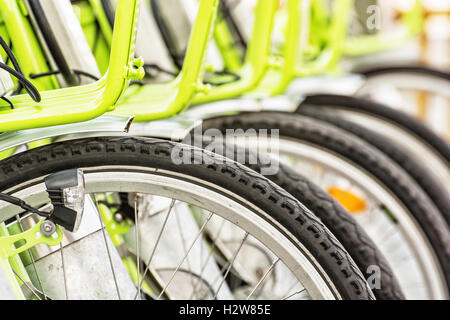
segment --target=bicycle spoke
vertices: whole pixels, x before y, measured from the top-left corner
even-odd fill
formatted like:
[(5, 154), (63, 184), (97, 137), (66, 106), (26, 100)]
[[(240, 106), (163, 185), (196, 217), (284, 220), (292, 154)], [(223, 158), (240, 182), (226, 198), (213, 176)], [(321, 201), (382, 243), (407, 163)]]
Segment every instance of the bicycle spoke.
[(165, 292), (175, 276), (179, 269), (186, 259), (187, 256), (190, 252), (199, 238), (202, 234), (208, 222), (209, 222), (213, 215), (213, 213), (211, 213), (203, 224), (197, 235), (189, 248), (187, 252), (182, 259), (172, 275), (170, 279), (160, 294), (157, 299), (159, 300)]
[[(137, 194), (135, 194), (134, 197), (134, 205), (135, 225), (135, 231), (136, 251), (136, 255), (137, 275), (137, 283), (140, 284), (140, 260), (139, 233), (139, 216), (137, 208)], [(138, 296), (140, 300), (141, 298), (141, 287), (142, 286), (138, 285)]]
[(280, 300), (287, 300), (293, 297), (294, 296), (299, 294), (305, 291), (306, 289), (304, 288), (300, 290), (295, 292), (292, 294), (290, 294), (290, 295), (283, 298)]
[[(220, 226), (215, 238), (213, 239), (215, 239), (210, 250), (209, 251), (208, 255), (202, 265), (199, 276), (201, 279), (203, 275), (207, 265), (213, 255), (214, 250), (216, 246), (216, 242), (219, 237), (220, 236), (225, 225), (226, 220), (223, 219)], [(194, 293), (196, 290), (198, 286), (198, 283), (197, 283), (189, 299), (190, 301), (193, 297)]]
[(246, 299), (247, 300), (251, 299), (250, 298), (254, 293), (257, 290), (267, 277), (273, 270), (275, 266), (280, 260), (280, 258), (277, 258), (272, 264), (270, 267), (263, 276), (254, 288), (250, 293)]
[[(40, 300), (42, 300), (42, 299), (37, 292), (39, 291), (34, 286), (32, 287), (31, 288), (30, 284), (25, 281), (24, 280), (13, 268), (11, 268), (13, 272), (25, 286), (26, 287), (30, 290), (33, 295)], [(35, 288), (33, 290), (33, 287)]]
[[(177, 212), (175, 212), (176, 224), (177, 224), (178, 232), (179, 232), (183, 248), (183, 251), (185, 255), (187, 250), (186, 246), (186, 242), (187, 242), (184, 236), (183, 228), (181, 228), (181, 225), (179, 216)], [(188, 270), (191, 274), (193, 273), (189, 257), (189, 255), (186, 259), (187, 266)], [(190, 281), (193, 288), (195, 284), (193, 277), (190, 277)]]
[[(141, 282), (138, 284), (140, 289), (142, 285), (146, 275), (148, 272), (155, 253), (157, 248), (159, 244), (163, 233), (167, 224), (167, 222), (172, 211), (176, 201), (173, 198), (172, 200), (167, 213), (160, 231), (157, 238), (155, 245), (154, 245), (150, 256), (147, 262), (145, 271), (144, 272), (142, 276)], [(137, 295), (133, 298), (136, 299), (138, 294), (138, 293), (135, 294)]]
[(238, 248), (235, 252), (230, 263), (229, 264), (225, 273), (217, 290), (213, 299), (215, 300), (217, 298), (218, 294), (224, 283), (235, 261), (238, 255), (249, 235), (249, 234), (247, 231), (246, 233)]
[(98, 195), (94, 194), (98, 216), (99, 217), (100, 225), (102, 232), (105, 245), (112, 273), (115, 284), (116, 290), (119, 300), (121, 300), (120, 292), (116, 276), (115, 270), (113, 264), (108, 242), (107, 240), (105, 228), (103, 227), (103, 223), (100, 212), (98, 202), (97, 196)]
[(60, 252), (62, 264), (63, 273), (64, 281), (65, 297), (67, 301), (68, 299), (68, 295), (67, 278), (65, 264), (64, 260), (63, 247), (62, 242), (60, 245)]

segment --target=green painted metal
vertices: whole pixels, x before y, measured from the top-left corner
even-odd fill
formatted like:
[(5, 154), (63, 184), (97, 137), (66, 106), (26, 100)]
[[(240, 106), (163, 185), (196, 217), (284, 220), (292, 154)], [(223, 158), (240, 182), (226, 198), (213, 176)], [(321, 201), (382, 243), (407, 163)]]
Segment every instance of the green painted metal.
[[(19, 279), (21, 278), (25, 281), (29, 281), (29, 277), (27, 273), (19, 256), (18, 255), (14, 255), (10, 257), (6, 256), (4, 257), (0, 257), (0, 270), (7, 279), (14, 294), (18, 299), (25, 300), (25, 297), (21, 289), (21, 285), (23, 285), (23, 281)], [(0, 227), (0, 237), (10, 236), (9, 231), (5, 224), (1, 222)], [(20, 277), (20, 278), (16, 276), (14, 272), (16, 272)]]
[(278, 0), (267, 0), (263, 1), (258, 1), (255, 11), (255, 21), (251, 38), (246, 54), (245, 60), (241, 69), (237, 73), (241, 78), (237, 81), (212, 88), (209, 92), (199, 93), (195, 98), (193, 102), (195, 104), (205, 103), (215, 101), (229, 99), (249, 92), (257, 87), (263, 78), (268, 68), (276, 64), (270, 57), (271, 39), (271, 35), (273, 30), (275, 14), (278, 7)]
[(0, 272), (3, 272), (9, 283), (14, 293), (18, 299), (25, 299), (21, 286), (25, 283), (32, 283), (20, 257), (21, 254), (29, 250), (39, 244), (45, 244), (49, 246), (55, 246), (60, 244), (63, 238), (63, 233), (59, 227), (56, 228), (56, 237), (50, 236), (46, 236), (41, 233), (41, 225), (45, 220), (43, 219), (28, 230), (11, 235), (4, 223), (0, 224)]
[(389, 34), (379, 34), (363, 36), (352, 38), (347, 37), (344, 42), (343, 53), (349, 56), (359, 56), (394, 49), (398, 47), (423, 32), (425, 19), (424, 9), (420, 0), (416, 0), (410, 11), (403, 16), (402, 20), (404, 28), (399, 33)]
[(106, 15), (103, 9), (103, 4), (102, 6), (101, 0), (89, 0), (89, 2), (93, 10), (93, 12), (99, 25), (103, 35), (105, 38), (106, 42), (110, 47), (112, 44), (113, 35), (113, 31), (111, 28), (110, 24)]
[(295, 72), (295, 67), (297, 63), (298, 53), (300, 49), (301, 39), (302, 24), (305, 18), (303, 5), (308, 1), (298, 0), (289, 0), (286, 7), (287, 19), (284, 29), (284, 33), (285, 41), (279, 56), (271, 55), (270, 59), (271, 63), (263, 78), (256, 89), (255, 89), (248, 93), (253, 94), (258, 93), (262, 95), (266, 94), (271, 96), (281, 94), (285, 91), (296, 75)]
[[(139, 9), (139, 0), (119, 0), (116, 18), (117, 28), (113, 34), (109, 67), (105, 76), (95, 83), (83, 86), (41, 92), (42, 102), (36, 103), (27, 95), (20, 95), (11, 97), (11, 102), (16, 106), (13, 110), (5, 103), (0, 104), (0, 130), (5, 132), (80, 122), (92, 119), (114, 109), (116, 103), (122, 96), (128, 86), (130, 80), (140, 79), (144, 76), (143, 61), (134, 58), (134, 43), (136, 35), (136, 26)], [(3, 19), (8, 18), (7, 26), (13, 26), (18, 23), (23, 23), (23, 18), (16, 0), (1, 0), (0, 8)], [(23, 51), (27, 56), (21, 57), (19, 61), (21, 62), (34, 55), (33, 48), (25, 47)], [(8, 27), (15, 48), (19, 51), (20, 45), (15, 42), (20, 43), (21, 35), (12, 36), (10, 30), (14, 27)]]
[(72, 5), (81, 25), (88, 43), (93, 52), (95, 58), (97, 62), (98, 67), (101, 74), (105, 74), (109, 66), (110, 50), (110, 41), (107, 39), (112, 37), (112, 30), (108, 27), (106, 31), (100, 26), (104, 26), (104, 23), (101, 24), (97, 23), (97, 17), (91, 6), (90, 1), (86, 0), (73, 3)]
[[(326, 7), (321, 0), (312, 0), (311, 11), (311, 20), (309, 41), (315, 49), (311, 50), (316, 55), (306, 54), (300, 54), (295, 68), (297, 76), (302, 77), (326, 73), (334, 72), (343, 54), (343, 47), (347, 32), (347, 28), (350, 17), (350, 11), (353, 5), (353, 0), (337, 0), (333, 2), (332, 16), (329, 18)], [(307, 43), (303, 42), (300, 46), (307, 47)]]
[(14, 148), (0, 152), (0, 160), (4, 159), (11, 156), (16, 152), (17, 148)]
[[(55, 246), (60, 244), (63, 237), (63, 233), (59, 227), (56, 228), (57, 237), (47, 236), (43, 235), (40, 230), (41, 225), (45, 221), (44, 219), (39, 222), (33, 227), (28, 230), (18, 234), (0, 237), (0, 258), (5, 259), (12, 257), (21, 253), (39, 244), (46, 244), (50, 246)], [(21, 242), (20, 246), (16, 247), (19, 242)]]
[(220, 19), (217, 19), (216, 24), (214, 28), (214, 40), (218, 47), (223, 60), (224, 61), (225, 69), (232, 72), (238, 72), (242, 67), (243, 62), (241, 54), (237, 48), (236, 49), (235, 41), (228, 27), (226, 19), (221, 18), (221, 15), (219, 14)]
[[(12, 49), (21, 66), (22, 70), (27, 77), (32, 73), (40, 73), (49, 71), (49, 67), (38, 39), (31, 25), (29, 18), (29, 14), (22, 0), (0, 0), (0, 17), (2, 25), (1, 34), (5, 41), (9, 41), (13, 44)], [(40, 90), (50, 90), (60, 88), (55, 76), (29, 80)], [(4, 131), (1, 125), (0, 119), (0, 131)]]
[[(347, 33), (351, 10), (356, 0), (334, 0), (331, 8), (325, 0), (304, 0), (303, 9), (296, 11), (296, 4), (288, 0), (288, 9), (291, 20), (286, 27), (285, 38), (285, 45), (278, 60), (279, 64), (275, 63), (272, 68), (268, 69), (257, 90), (250, 90), (245, 93), (255, 93), (275, 95), (281, 94), (294, 77), (303, 77), (321, 74), (335, 73), (339, 71), (339, 63), (344, 55), (362, 55), (392, 49), (422, 32), (424, 15), (420, 0), (416, 0), (414, 6), (403, 18), (405, 28), (401, 33), (393, 35), (373, 35), (348, 38)], [(227, 48), (227, 52), (222, 52), (226, 66), (231, 59), (227, 59), (230, 54), (231, 49), (219, 43), (230, 43), (225, 32), (220, 33), (216, 34), (224, 34), (224, 39), (220, 40), (216, 37), (219, 49)], [(302, 25), (302, 21), (309, 21), (309, 26)], [(292, 58), (297, 56), (295, 65), (292, 62)], [(292, 12), (297, 12), (297, 18), (292, 16)], [(220, 29), (227, 28), (221, 24)], [(308, 33), (302, 37), (304, 31)], [(273, 55), (270, 59), (274, 59)]]
[(333, 10), (329, 10), (323, 0), (312, 0), (311, 11), (311, 16), (310, 35), (308, 43), (303, 43), (302, 47), (307, 47), (306, 51), (298, 60), (296, 71), (297, 75), (301, 77), (325, 73), (336, 72), (339, 63), (343, 56), (355, 56), (364, 55), (394, 49), (421, 33), (423, 31), (424, 21), (423, 7), (420, 0), (415, 0), (414, 6), (403, 18), (403, 24), (404, 28), (401, 32), (393, 34), (378, 34), (353, 37), (348, 37), (347, 33), (350, 20), (350, 12), (356, 0), (335, 0)]
[(130, 88), (119, 102), (116, 109), (111, 113), (122, 115), (131, 115), (135, 116), (135, 121), (148, 121), (166, 118), (173, 116), (181, 112), (189, 105), (196, 94), (200, 92), (208, 92), (211, 86), (203, 84), (202, 80), (206, 69), (205, 61), (208, 44), (212, 37), (215, 23), (219, 0), (201, 0), (200, 3), (196, 21), (192, 29), (188, 47), (187, 49), (183, 68), (175, 79), (166, 83), (156, 84), (148, 84), (141, 86), (134, 86)]
[(129, 91), (120, 102), (113, 113), (123, 115), (135, 115), (135, 121), (148, 121), (166, 118), (173, 116), (181, 112), (189, 105), (196, 94), (210, 91), (210, 86), (204, 85), (202, 81), (206, 68), (205, 61), (208, 44), (212, 36), (214, 24), (216, 17), (219, 0), (201, 0), (198, 11), (197, 18), (191, 32), (190, 39), (182, 69), (176, 78), (169, 82), (161, 84), (150, 84), (135, 88)]

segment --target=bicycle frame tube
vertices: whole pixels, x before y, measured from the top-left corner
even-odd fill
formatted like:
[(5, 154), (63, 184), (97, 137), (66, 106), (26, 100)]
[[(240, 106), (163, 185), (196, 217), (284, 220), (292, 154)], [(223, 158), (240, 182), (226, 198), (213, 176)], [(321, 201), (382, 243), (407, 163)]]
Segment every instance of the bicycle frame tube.
[(136, 121), (149, 121), (167, 118), (175, 115), (181, 112), (189, 105), (196, 93), (208, 91), (209, 87), (204, 85), (202, 81), (205, 69), (205, 61), (208, 44), (211, 38), (217, 11), (219, 0), (201, 0), (197, 16), (191, 35), (182, 70), (174, 80), (165, 84), (147, 84), (135, 90), (137, 91), (130, 90), (119, 104), (113, 113), (123, 115), (134, 115)]
[(272, 62), (264, 77), (258, 87), (250, 93), (257, 93), (269, 95), (280, 95), (285, 91), (295, 76), (295, 68), (299, 54), (300, 46), (300, 42), (304, 28), (304, 23), (308, 21), (307, 18), (310, 1), (308, 0), (288, 0), (286, 11), (287, 9), (288, 18), (284, 33), (285, 37), (285, 41), (283, 45), (279, 62), (277, 61), (277, 57), (273, 56), (271, 58)]
[(101, 0), (89, 0), (89, 2), (92, 8), (103, 35), (109, 47), (110, 46), (112, 45), (113, 32), (107, 17), (103, 9), (103, 6)]
[[(5, 27), (6, 34), (1, 34), (5, 38), (9, 38), (14, 45), (13, 50), (16, 57), (20, 62), (22, 70), (27, 77), (31, 73), (41, 73), (50, 71), (45, 56), (28, 18), (29, 14), (25, 5), (22, 1), (10, 0), (0, 0), (0, 15)], [(50, 90), (60, 88), (55, 76), (48, 77), (29, 80), (40, 90)]]
[(83, 30), (87, 41), (96, 59), (98, 67), (102, 75), (106, 73), (109, 65), (109, 60), (111, 44), (108, 41), (108, 35), (112, 40), (112, 31), (111, 27), (107, 28), (103, 27), (104, 23), (97, 23), (97, 17), (103, 17), (105, 20), (104, 15), (96, 14), (88, 0), (83, 2), (77, 2), (72, 5), (76, 14), (77, 15)]
[[(225, 68), (229, 71), (237, 73), (242, 67), (242, 60), (241, 56), (236, 47), (234, 41), (235, 41), (228, 27), (227, 21), (223, 15), (227, 13), (219, 11), (219, 17), (221, 17), (216, 23), (214, 30), (214, 39), (217, 46), (219, 50), (225, 65)], [(220, 5), (224, 5), (223, 1)]]
[(403, 16), (402, 21), (405, 28), (402, 28), (399, 33), (375, 35), (360, 36), (353, 38), (345, 37), (343, 48), (343, 54), (350, 56), (357, 56), (395, 49), (401, 44), (409, 40), (423, 32), (424, 26), (424, 9), (420, 0), (416, 0), (410, 11)]
[[(255, 88), (242, 93), (261, 96), (269, 96), (282, 94), (289, 85), (295, 76), (295, 68), (301, 47), (300, 40), (305, 38), (304, 32), (306, 23), (308, 23), (310, 0), (288, 0), (286, 11), (288, 15), (287, 23), (284, 29), (285, 41), (279, 57), (269, 53), (267, 60), (268, 68), (264, 71), (263, 76)], [(227, 28), (225, 23), (222, 23), (219, 29), (224, 30)], [(219, 45), (219, 47), (224, 47), (224, 45)]]
[[(324, 37), (327, 39), (316, 39), (318, 44), (322, 43), (324, 47), (312, 61), (307, 61), (301, 56), (297, 60), (296, 75), (300, 77), (315, 75), (323, 73), (329, 73), (335, 71), (336, 67), (342, 56), (343, 52), (343, 45), (346, 38), (347, 29), (350, 13), (354, 0), (337, 0), (333, 2), (334, 6), (333, 15), (330, 22), (325, 30), (323, 26), (328, 24), (320, 19), (325, 19), (327, 15), (320, 12), (325, 10), (319, 0), (313, 0), (315, 3), (314, 9), (319, 12), (319, 18), (318, 20), (320, 25), (316, 28), (313, 24), (310, 29), (315, 30), (319, 29), (319, 37)], [(303, 48), (308, 44), (302, 43)]]
[(301, 77), (326, 73), (334, 72), (340, 60), (344, 55), (353, 56), (363, 55), (396, 48), (400, 44), (419, 34), (423, 29), (424, 16), (423, 15), (423, 8), (420, 0), (415, 0), (415, 3), (411, 10), (404, 16), (403, 21), (405, 28), (398, 34), (387, 35), (381, 34), (362, 36), (351, 38), (347, 37), (347, 28), (350, 21), (350, 12), (355, 0), (336, 0), (331, 24), (326, 22), (327, 18), (326, 8), (321, 0), (312, 0), (316, 15), (318, 19), (313, 20), (311, 29), (315, 31), (311, 34), (316, 38), (311, 41), (318, 46), (321, 44), (325, 46), (310, 64), (303, 59), (298, 59), (298, 64), (296, 70), (297, 75)]
[[(36, 103), (27, 95), (20, 95), (9, 98), (16, 108), (12, 110), (9, 106), (4, 104), (0, 104), (0, 130), (4, 132), (52, 126), (85, 121), (95, 118), (112, 109), (123, 94), (131, 79), (140, 79), (144, 76), (143, 61), (134, 58), (134, 43), (136, 35), (136, 26), (139, 9), (139, 0), (119, 0), (116, 17), (117, 29), (113, 34), (109, 67), (105, 76), (95, 83), (83, 86), (67, 88), (42, 92), (42, 103)], [(21, 20), (22, 18), (15, 0), (2, 0), (0, 3), (2, 11), (2, 15), (15, 18), (9, 22), (14, 23), (15, 19)], [(25, 51), (20, 61), (26, 60), (33, 52)], [(22, 39), (20, 35), (11, 37), (13, 41)]]
[(262, 79), (265, 73), (270, 66), (270, 53), (271, 37), (274, 24), (274, 20), (278, 2), (277, 0), (259, 0), (255, 12), (255, 21), (252, 36), (248, 48), (244, 64), (239, 73), (241, 79), (231, 83), (212, 88), (210, 92), (197, 95), (194, 100), (195, 104), (205, 103), (220, 100), (227, 99), (241, 95), (255, 89)]

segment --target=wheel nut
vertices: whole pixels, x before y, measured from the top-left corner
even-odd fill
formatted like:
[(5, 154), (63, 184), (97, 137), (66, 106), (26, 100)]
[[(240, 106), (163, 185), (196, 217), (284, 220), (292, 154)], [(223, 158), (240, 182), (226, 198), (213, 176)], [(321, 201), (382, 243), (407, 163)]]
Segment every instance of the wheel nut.
[(50, 236), (55, 233), (56, 229), (56, 225), (51, 221), (49, 220), (47, 220), (42, 223), (40, 228), (43, 235), (48, 236)]
[(114, 215), (114, 219), (115, 221), (120, 223), (121, 222), (124, 220), (123, 215), (121, 213), (117, 213)]

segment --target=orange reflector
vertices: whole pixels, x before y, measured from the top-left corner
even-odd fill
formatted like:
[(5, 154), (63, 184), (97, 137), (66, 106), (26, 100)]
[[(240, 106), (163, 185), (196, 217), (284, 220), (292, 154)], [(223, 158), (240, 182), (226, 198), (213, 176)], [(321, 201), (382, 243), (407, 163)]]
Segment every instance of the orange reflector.
[(356, 195), (348, 191), (346, 191), (336, 187), (332, 187), (328, 189), (328, 193), (352, 214), (356, 214), (365, 210), (366, 208), (366, 204), (364, 200)]

